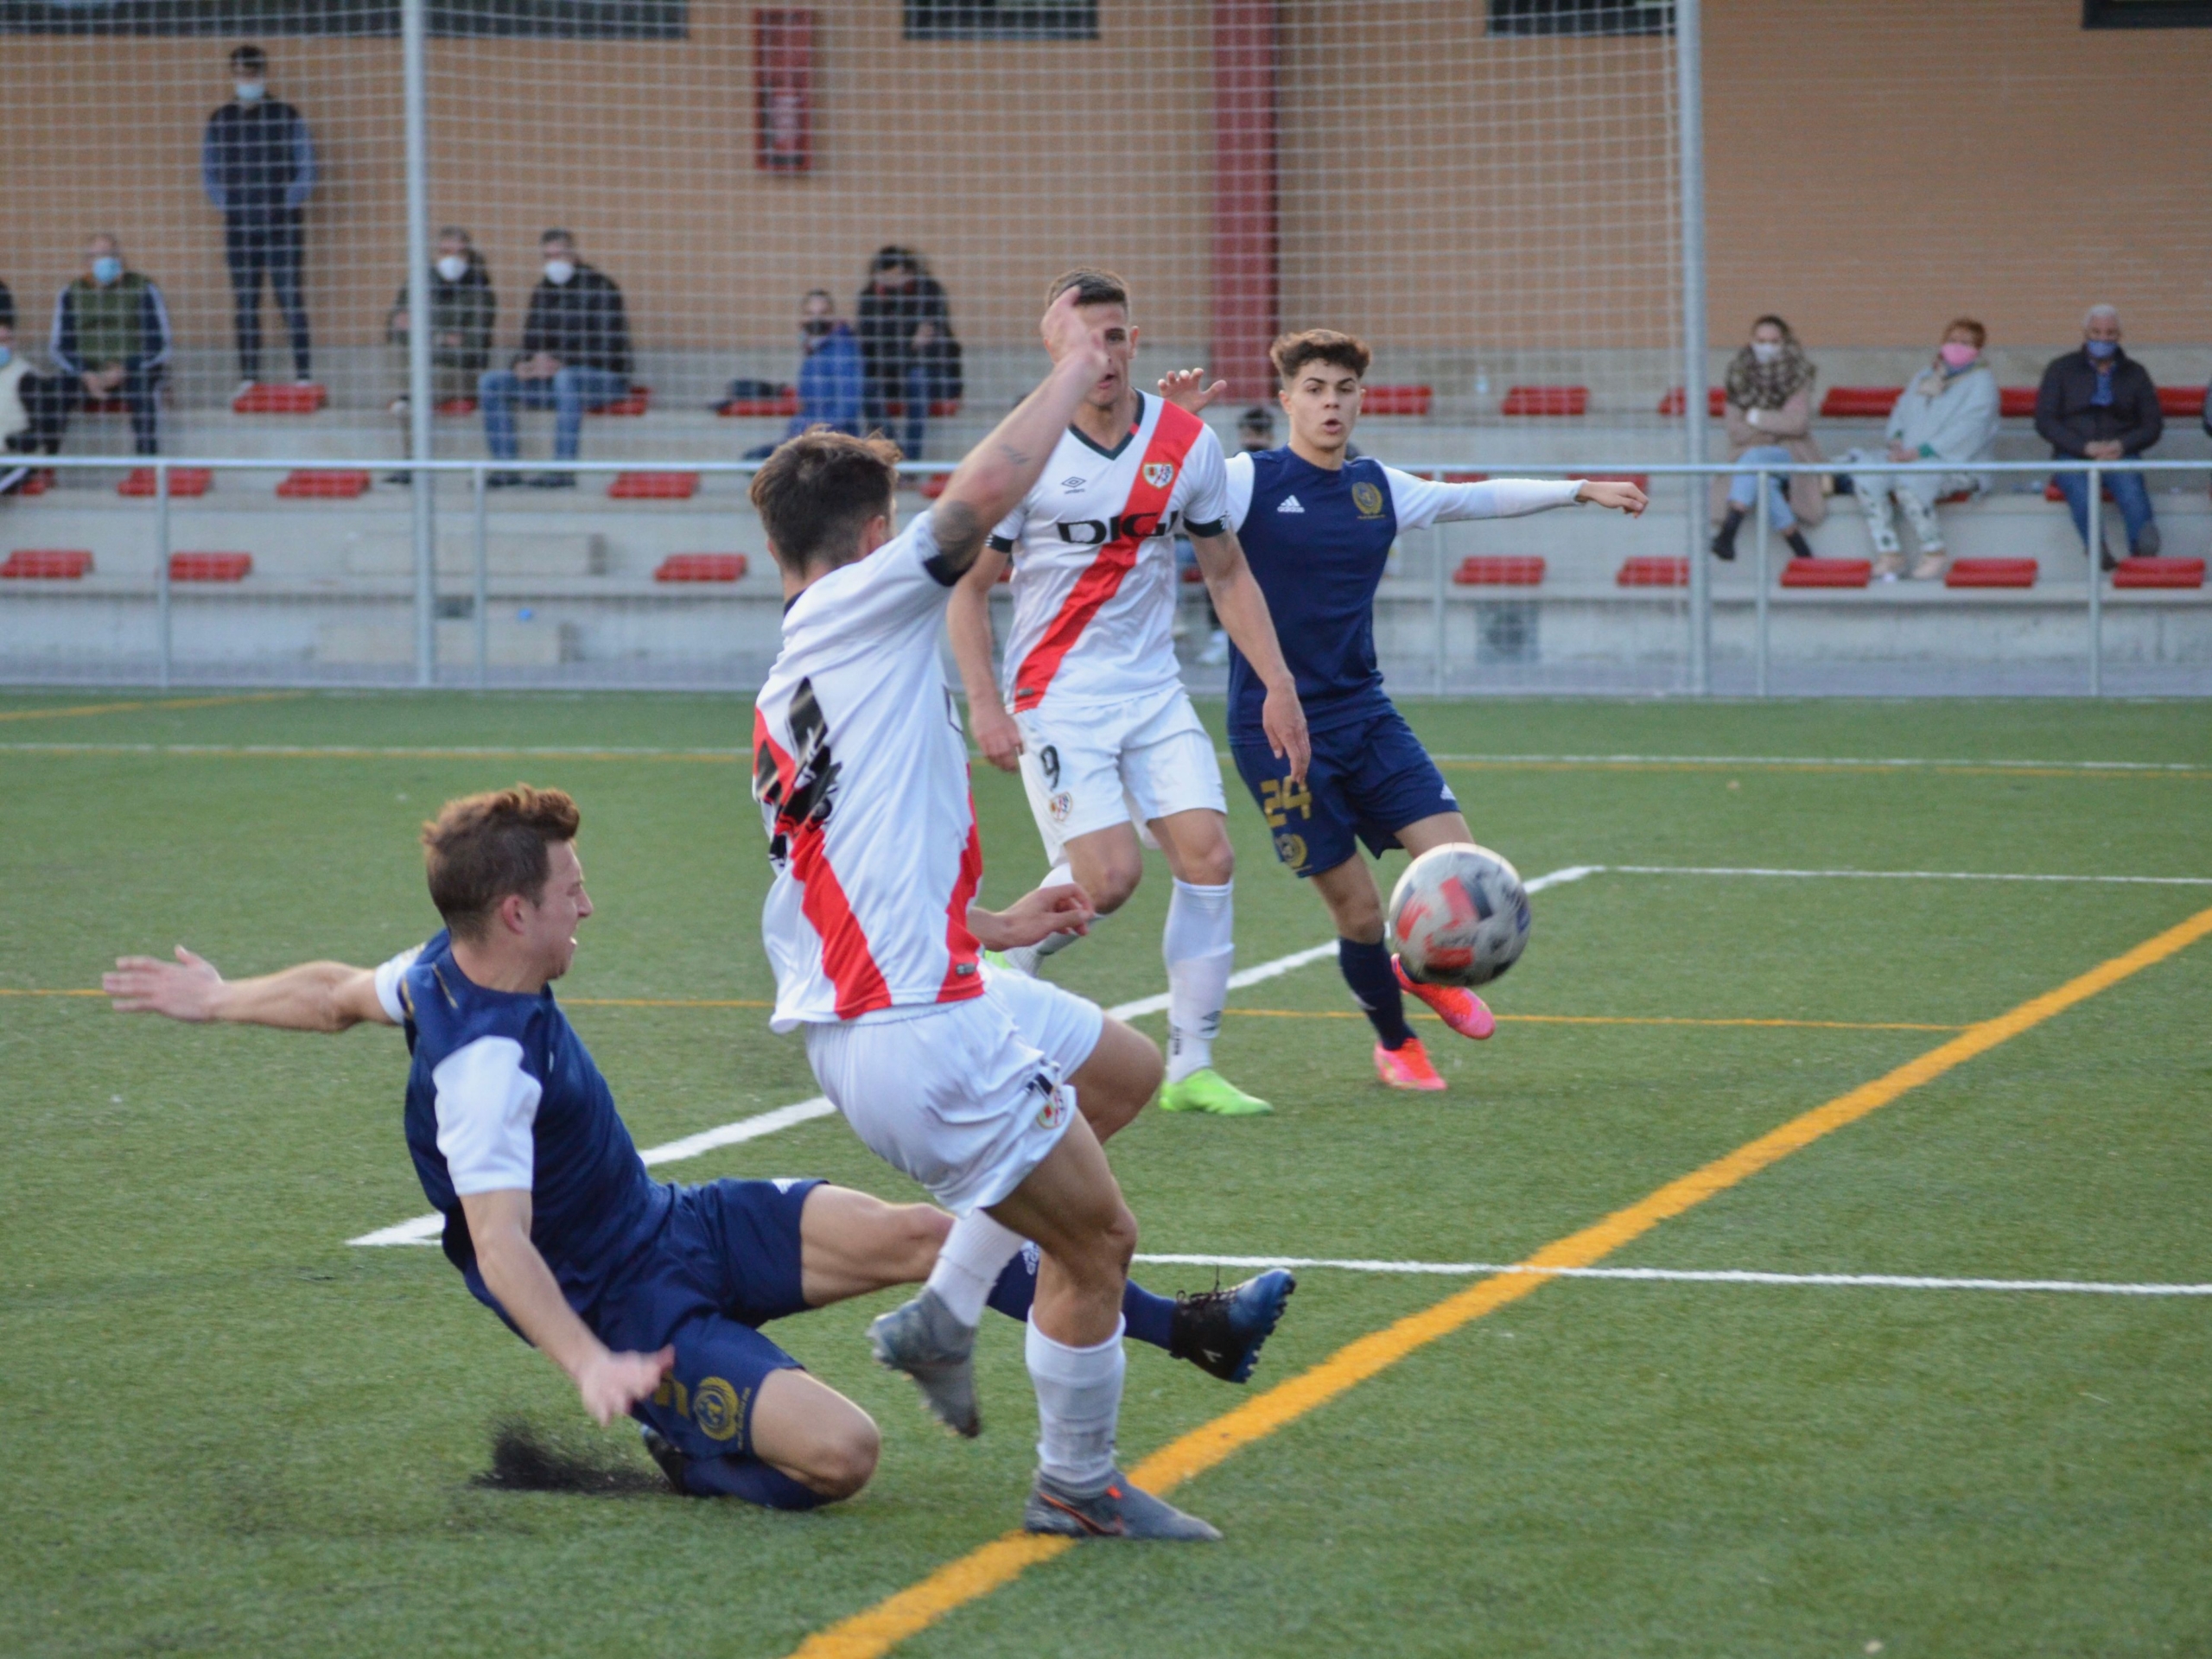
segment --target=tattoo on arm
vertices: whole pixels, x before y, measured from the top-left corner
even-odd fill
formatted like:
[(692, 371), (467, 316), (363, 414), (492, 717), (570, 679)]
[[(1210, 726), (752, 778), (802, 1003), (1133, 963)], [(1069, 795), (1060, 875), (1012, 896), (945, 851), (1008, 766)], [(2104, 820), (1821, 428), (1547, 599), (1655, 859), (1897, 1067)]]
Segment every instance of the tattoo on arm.
[(988, 528), (971, 505), (957, 499), (945, 499), (932, 509), (931, 531), (939, 550), (926, 564), (933, 576), (946, 586), (953, 586), (972, 568), (982, 550)]

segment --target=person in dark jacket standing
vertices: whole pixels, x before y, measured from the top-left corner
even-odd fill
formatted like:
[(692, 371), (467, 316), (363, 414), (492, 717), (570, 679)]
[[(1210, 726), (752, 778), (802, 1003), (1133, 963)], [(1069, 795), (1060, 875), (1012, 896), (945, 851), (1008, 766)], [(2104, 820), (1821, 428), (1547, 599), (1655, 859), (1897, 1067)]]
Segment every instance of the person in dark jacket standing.
[[(543, 275), (532, 291), (519, 353), (509, 368), (485, 373), (479, 383), (487, 444), (494, 459), (512, 462), (519, 454), (513, 412), (514, 405), (556, 410), (555, 460), (573, 461), (578, 454), (583, 414), (629, 395), (632, 356), (621, 291), (610, 278), (575, 257), (574, 238), (568, 231), (554, 227), (541, 236)], [(574, 487), (575, 474), (555, 469), (527, 480), (536, 487)], [(496, 488), (524, 483), (518, 473), (493, 473), (487, 481)]]
[(203, 187), (211, 203), (224, 214), (226, 261), (234, 294), (236, 340), (244, 391), (261, 378), (260, 292), (264, 275), (288, 326), (297, 382), (307, 385), (310, 373), (309, 327), (302, 295), (303, 251), (302, 208), (318, 178), (315, 156), (308, 126), (292, 105), (267, 96), (267, 56), (258, 46), (245, 45), (229, 54), (236, 97), (213, 112), (205, 129), (201, 157)]
[(921, 256), (905, 247), (887, 245), (874, 255), (856, 307), (855, 321), (865, 381), (863, 418), (869, 429), (888, 432), (894, 418), (901, 423), (897, 440), (906, 460), (921, 459), (930, 405), (933, 402), (958, 400), (963, 391), (959, 343), (952, 332), (946, 292), (929, 273)]
[[(2157, 390), (2147, 371), (2122, 350), (2120, 318), (2113, 306), (2094, 306), (2083, 319), (2084, 347), (2056, 359), (2047, 366), (2038, 390), (2036, 429), (2053, 448), (2053, 458), (2113, 461), (2138, 456), (2155, 445), (2163, 435), (2163, 416)], [(2157, 554), (2162, 543), (2143, 473), (2126, 469), (2101, 474), (2122, 516), (2131, 556), (2148, 556)], [(2055, 476), (2087, 549), (2088, 531), (2088, 474), (2061, 471)], [(2100, 564), (2109, 569), (2115, 561), (2100, 548)]]
[[(48, 341), (49, 357), (71, 380), (66, 387), (68, 406), (121, 397), (129, 410), (137, 454), (148, 456), (158, 453), (158, 391), (172, 352), (172, 333), (160, 288), (149, 278), (126, 267), (118, 239), (105, 232), (91, 237), (86, 246), (86, 270), (57, 296)], [(59, 414), (50, 433), (60, 437)]]
[[(465, 228), (449, 225), (438, 232), (437, 251), (430, 269), (431, 394), (434, 408), (474, 397), (480, 376), (489, 365), (498, 306), (485, 261)], [(403, 453), (410, 435), (409, 333), (411, 317), (409, 284), (402, 283), (387, 320), (386, 334), (392, 376), (399, 390), (390, 408), (399, 422)], [(411, 484), (412, 474), (403, 470), (389, 475), (388, 482)]]

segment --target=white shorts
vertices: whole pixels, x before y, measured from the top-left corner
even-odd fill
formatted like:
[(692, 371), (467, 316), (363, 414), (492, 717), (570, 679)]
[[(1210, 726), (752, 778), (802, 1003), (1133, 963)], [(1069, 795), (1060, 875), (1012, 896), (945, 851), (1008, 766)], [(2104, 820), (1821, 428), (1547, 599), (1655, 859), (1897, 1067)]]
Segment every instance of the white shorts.
[(984, 995), (934, 1007), (908, 1017), (808, 1025), (807, 1056), (823, 1091), (872, 1151), (924, 1185), (940, 1204), (957, 1215), (996, 1204), (1011, 1193), (1057, 1143), (1077, 1109), (1074, 1089), (1065, 1081), (1086, 1061), (1097, 1042), (1104, 1018), (1096, 1006), (1048, 982), (986, 969)]
[(1120, 707), (1040, 708), (1016, 715), (1025, 742), (1020, 767), (1049, 863), (1059, 863), (1065, 842), (1133, 819), (1141, 826), (1152, 819), (1196, 808), (1226, 813), (1226, 803), (1213, 740), (1200, 722), (1185, 692), (1177, 686), (1168, 695)]

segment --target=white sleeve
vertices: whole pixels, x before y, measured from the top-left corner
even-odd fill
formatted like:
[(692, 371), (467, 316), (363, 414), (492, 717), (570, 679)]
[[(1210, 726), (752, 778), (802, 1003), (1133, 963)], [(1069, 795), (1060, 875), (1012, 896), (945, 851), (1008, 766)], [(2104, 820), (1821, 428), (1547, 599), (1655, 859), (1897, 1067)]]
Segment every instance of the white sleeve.
[(1001, 552), (1009, 552), (1019, 545), (1028, 512), (1028, 504), (1026, 499), (994, 528), (989, 544)]
[(1241, 452), (1226, 459), (1224, 465), (1224, 518), (1231, 531), (1240, 530), (1249, 512), (1255, 481), (1255, 470), (1251, 454)]
[(406, 1011), (400, 996), (399, 980), (420, 955), (423, 947), (418, 944), (393, 957), (374, 969), (374, 986), (378, 1002), (394, 1025), (404, 1024)]
[(1497, 479), (1471, 484), (1446, 484), (1427, 480), (1388, 467), (1385, 470), (1400, 530), (1422, 528), (1438, 522), (1512, 517), (1573, 505), (1583, 480), (1545, 480), (1522, 479)]
[(534, 1171), (533, 1121), (542, 1093), (541, 1083), (524, 1071), (522, 1046), (512, 1038), (486, 1036), (453, 1052), (433, 1071), (438, 1143), (456, 1195), (531, 1187)]
[(1204, 427), (1185, 454), (1177, 487), (1182, 497), (1182, 522), (1186, 529), (1197, 527), (1200, 534), (1222, 524), (1228, 519), (1225, 459), (1217, 436), (1210, 427)]

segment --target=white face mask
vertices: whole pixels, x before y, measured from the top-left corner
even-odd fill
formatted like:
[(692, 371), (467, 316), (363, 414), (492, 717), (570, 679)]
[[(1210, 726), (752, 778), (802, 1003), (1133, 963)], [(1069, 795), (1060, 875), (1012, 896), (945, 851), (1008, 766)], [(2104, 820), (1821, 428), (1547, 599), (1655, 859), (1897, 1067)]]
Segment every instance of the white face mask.
[(464, 255), (446, 255), (436, 260), (435, 268), (440, 276), (448, 283), (458, 283), (466, 274), (468, 269), (468, 262)]
[(545, 261), (543, 271), (546, 279), (556, 285), (565, 285), (575, 276), (575, 267), (573, 262), (565, 258), (555, 258)]
[(242, 80), (235, 82), (235, 92), (239, 101), (250, 104), (257, 102), (264, 95), (264, 84), (258, 80)]
[(1780, 342), (1752, 341), (1751, 348), (1756, 361), (1761, 364), (1771, 364), (1780, 359), (1783, 353), (1783, 345)]

